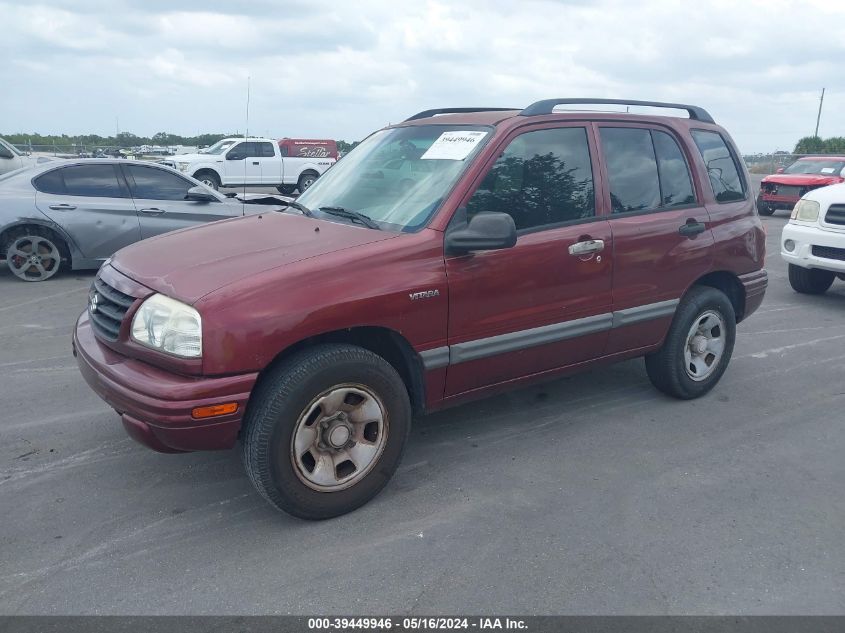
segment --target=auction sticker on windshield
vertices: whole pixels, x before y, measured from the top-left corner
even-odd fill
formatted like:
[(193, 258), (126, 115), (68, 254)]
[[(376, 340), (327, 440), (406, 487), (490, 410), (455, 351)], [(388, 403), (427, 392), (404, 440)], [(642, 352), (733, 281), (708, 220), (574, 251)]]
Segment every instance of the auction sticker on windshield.
[(421, 157), (421, 159), (433, 159), (464, 160), (487, 134), (487, 132), (481, 131), (445, 131), (440, 136)]

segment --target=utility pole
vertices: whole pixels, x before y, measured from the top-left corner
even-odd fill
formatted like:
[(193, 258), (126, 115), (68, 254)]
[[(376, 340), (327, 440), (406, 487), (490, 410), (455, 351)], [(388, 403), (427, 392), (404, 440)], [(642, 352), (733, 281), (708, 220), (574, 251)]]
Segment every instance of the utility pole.
[(818, 133), (820, 118), (822, 110), (823, 99), (824, 99), (825, 88), (822, 88), (820, 102), (815, 130), (814, 136), (818, 138)]

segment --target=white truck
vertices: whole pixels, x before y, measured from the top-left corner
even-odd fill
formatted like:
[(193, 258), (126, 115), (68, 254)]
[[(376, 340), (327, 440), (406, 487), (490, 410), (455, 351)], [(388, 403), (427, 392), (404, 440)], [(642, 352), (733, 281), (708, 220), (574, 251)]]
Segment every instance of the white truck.
[(31, 166), (51, 159), (47, 158), (38, 158), (26, 155), (21, 152), (11, 144), (0, 137), (0, 175), (11, 171), (25, 167)]
[(301, 194), (307, 188), (336, 161), (333, 157), (318, 158), (282, 156), (278, 142), (270, 139), (236, 137), (223, 139), (196, 154), (177, 155), (162, 162), (202, 182), (215, 190), (220, 187), (263, 186), (275, 186), (282, 194), (291, 194), (298, 188)]

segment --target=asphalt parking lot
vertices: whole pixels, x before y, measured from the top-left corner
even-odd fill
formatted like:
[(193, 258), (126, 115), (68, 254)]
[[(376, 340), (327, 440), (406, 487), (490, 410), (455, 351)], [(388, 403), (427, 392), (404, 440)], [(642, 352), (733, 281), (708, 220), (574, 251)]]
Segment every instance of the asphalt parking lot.
[(389, 487), (370, 504), (350, 515), (322, 523), (301, 522), (273, 510), (254, 492), (242, 470), (238, 451), (161, 456), (128, 440), (115, 414), (90, 391), (79, 375), (69, 346), (72, 326), (85, 301), (94, 273), (66, 274), (42, 284), (22, 284), (0, 265), (0, 610), (1, 614), (335, 614), (414, 613), (837, 614), (845, 611), (845, 415), (845, 282), (837, 282), (825, 297), (799, 296), (790, 289), (776, 243), (787, 217), (783, 212), (763, 220), (768, 230), (770, 286), (763, 307), (739, 328), (733, 361), (717, 389), (699, 401), (681, 402), (664, 397), (649, 385), (641, 360), (633, 361), (417, 419), (403, 464)]

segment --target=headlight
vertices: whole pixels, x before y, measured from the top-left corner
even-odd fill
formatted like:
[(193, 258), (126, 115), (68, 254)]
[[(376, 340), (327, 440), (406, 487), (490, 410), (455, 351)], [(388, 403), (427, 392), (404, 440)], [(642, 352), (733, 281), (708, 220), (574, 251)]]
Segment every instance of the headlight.
[(160, 294), (155, 294), (144, 301), (132, 320), (131, 336), (137, 342), (145, 346), (178, 356), (188, 358), (197, 358), (202, 356), (202, 328), (200, 314), (190, 306)]
[(187, 170), (188, 164), (189, 163), (183, 162), (176, 162), (175, 165), (178, 170), (183, 172)]
[(805, 222), (814, 222), (818, 220), (820, 209), (819, 203), (811, 200), (801, 199), (796, 204), (789, 219)]

